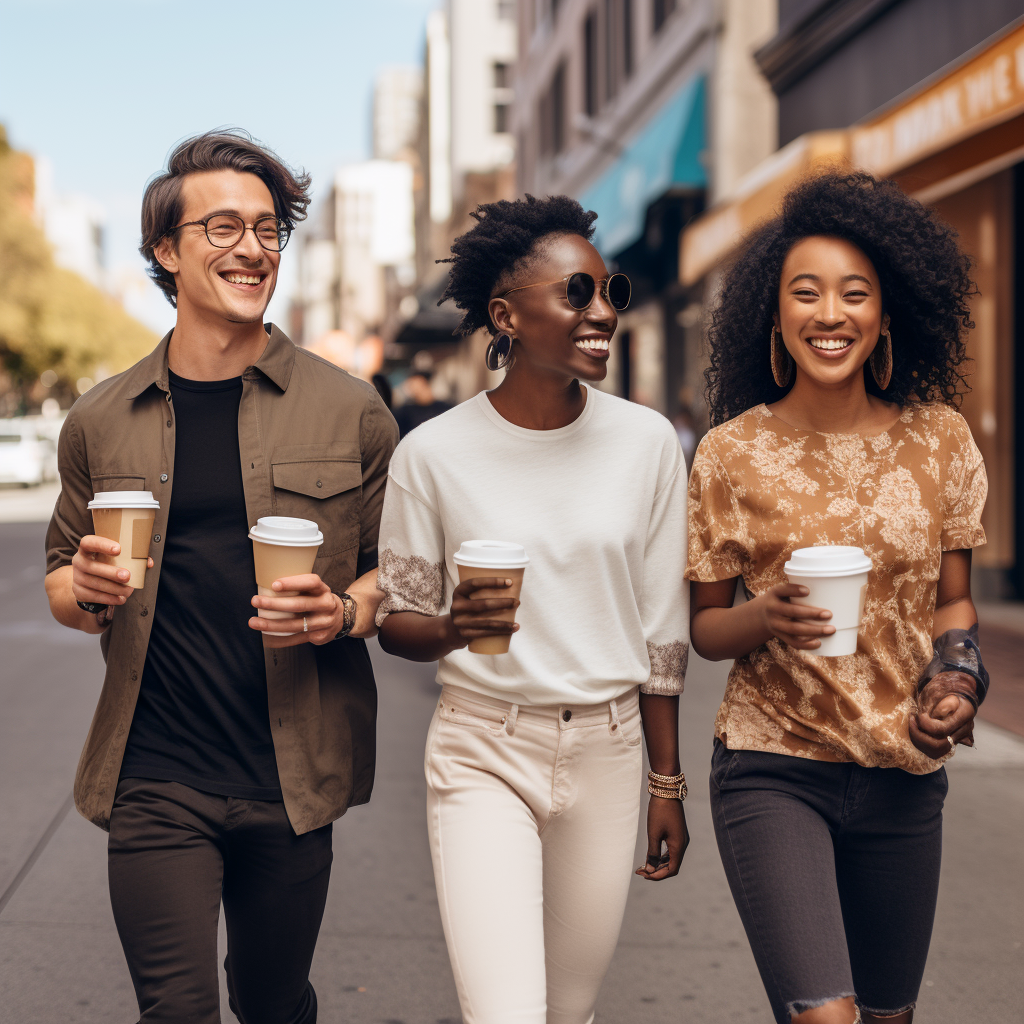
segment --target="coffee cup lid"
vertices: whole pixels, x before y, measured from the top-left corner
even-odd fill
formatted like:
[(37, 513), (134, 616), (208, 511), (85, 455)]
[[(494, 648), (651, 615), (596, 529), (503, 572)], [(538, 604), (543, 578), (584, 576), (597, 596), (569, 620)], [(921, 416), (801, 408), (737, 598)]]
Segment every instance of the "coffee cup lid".
[(463, 542), (453, 557), (456, 564), (480, 568), (508, 569), (525, 567), (530, 561), (521, 545), (511, 542), (487, 540), (472, 540)]
[(808, 577), (829, 577), (854, 575), (869, 571), (872, 567), (872, 561), (861, 548), (852, 546), (822, 545), (793, 550), (789, 561), (785, 563), (784, 569), (787, 574)]
[(324, 538), (316, 522), (303, 519), (279, 516), (261, 517), (249, 533), (249, 538), (264, 543), (283, 546), (310, 547), (322, 545)]
[(97, 492), (87, 506), (88, 509), (159, 509), (159, 503), (154, 497), (151, 491), (135, 490)]

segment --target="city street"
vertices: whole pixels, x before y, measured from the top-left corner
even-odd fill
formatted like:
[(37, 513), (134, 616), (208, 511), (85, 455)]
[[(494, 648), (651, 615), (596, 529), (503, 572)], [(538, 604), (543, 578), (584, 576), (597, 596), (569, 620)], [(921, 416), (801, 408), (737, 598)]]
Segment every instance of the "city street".
[[(50, 619), (42, 586), (44, 522), (0, 524), (0, 634), (4, 667), (0, 685), (0, 959), (0, 1019), (11, 1024), (129, 1024), (138, 1018), (134, 997), (111, 916), (106, 889), (105, 835), (79, 817), (69, 802), (75, 766), (101, 682), (102, 664), (97, 639), (63, 629)], [(423, 741), (437, 696), (432, 667), (390, 659), (372, 645), (380, 696), (377, 780), (372, 803), (354, 809), (335, 825), (335, 861), (332, 888), (313, 971), (323, 1024), (456, 1024), (460, 1018), (437, 909), (424, 820)], [(769, 1010), (719, 862), (709, 813), (706, 778), (714, 716), (727, 668), (692, 659), (683, 706), (683, 763), (691, 787), (686, 809), (693, 839), (679, 878), (658, 884), (635, 879), (620, 943), (599, 1002), (598, 1020), (615, 1024), (717, 1024), (724, 1021), (770, 1021)], [(949, 769), (944, 875), (934, 936), (917, 1018), (923, 1024), (960, 1024), (968, 1019), (1003, 1024), (1019, 1021), (1024, 998), (1024, 857), (1024, 740), (987, 722), (980, 722), (975, 751), (961, 748)], [(496, 879), (495, 899), (508, 898)], [(645, 847), (638, 838), (637, 865)]]

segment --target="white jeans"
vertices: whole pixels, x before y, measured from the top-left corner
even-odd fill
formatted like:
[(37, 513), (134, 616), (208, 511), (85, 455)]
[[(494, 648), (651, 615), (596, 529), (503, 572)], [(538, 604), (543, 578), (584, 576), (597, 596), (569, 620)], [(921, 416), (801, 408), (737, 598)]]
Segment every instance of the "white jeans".
[(519, 706), (453, 687), (444, 688), (428, 734), (424, 764), (428, 788), (428, 827), (441, 915), (465, 1024), (590, 1024), (597, 995), (617, 942), (632, 872), (640, 803), (642, 734), (637, 691), (600, 705)]

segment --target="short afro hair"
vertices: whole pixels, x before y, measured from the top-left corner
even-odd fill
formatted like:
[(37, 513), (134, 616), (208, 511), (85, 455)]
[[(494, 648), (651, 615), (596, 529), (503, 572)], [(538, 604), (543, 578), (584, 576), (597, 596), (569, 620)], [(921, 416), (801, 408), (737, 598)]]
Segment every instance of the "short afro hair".
[(451, 299), (465, 314), (455, 333), (466, 336), (486, 326), (493, 336), (496, 332), (488, 311), (488, 305), (497, 284), (509, 278), (533, 257), (541, 240), (553, 235), (577, 235), (589, 241), (593, 235), (597, 213), (586, 211), (575, 199), (562, 195), (539, 199), (527, 194), (523, 199), (482, 204), (471, 215), (478, 223), (452, 243), (450, 258), (437, 262), (451, 264), (448, 285), (440, 301)]
[(780, 214), (757, 229), (724, 273), (720, 295), (711, 312), (708, 333), (710, 367), (705, 371), (707, 400), (714, 426), (758, 405), (779, 401), (790, 389), (777, 386), (770, 371), (770, 341), (784, 261), (795, 244), (810, 236), (829, 236), (853, 243), (871, 260), (880, 280), (883, 311), (889, 315), (894, 369), (889, 386), (883, 393), (865, 365), (867, 392), (903, 407), (910, 401), (938, 401), (957, 407), (967, 387), (962, 370), (966, 361), (966, 333), (973, 328), (969, 299), (977, 291), (969, 275), (970, 259), (960, 250), (955, 230), (893, 183), (862, 172), (829, 171), (803, 181), (785, 196)]

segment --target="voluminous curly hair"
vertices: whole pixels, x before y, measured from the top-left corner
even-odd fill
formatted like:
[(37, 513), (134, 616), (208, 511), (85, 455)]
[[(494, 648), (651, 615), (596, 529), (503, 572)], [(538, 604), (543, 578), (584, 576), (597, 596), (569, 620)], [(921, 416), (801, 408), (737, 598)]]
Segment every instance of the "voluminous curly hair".
[(174, 149), (168, 161), (167, 170), (151, 180), (144, 193), (141, 219), (142, 239), (139, 251), (148, 263), (147, 272), (171, 304), (176, 307), (176, 285), (173, 276), (157, 260), (154, 250), (179, 222), (183, 212), (182, 183), (189, 174), (225, 169), (254, 174), (264, 182), (272, 196), (276, 215), (292, 231), (297, 223), (305, 218), (310, 199), (311, 177), (305, 173), (295, 173), (274, 153), (241, 129), (225, 128), (207, 132), (185, 140)]
[(553, 235), (576, 234), (588, 240), (592, 237), (597, 214), (584, 208), (569, 196), (551, 196), (541, 200), (527, 194), (523, 199), (482, 204), (470, 215), (478, 222), (474, 227), (456, 239), (451, 246), (452, 257), (436, 262), (452, 264), (447, 287), (438, 305), (450, 298), (465, 314), (456, 331), (457, 335), (469, 335), (485, 325), (493, 335), (497, 333), (488, 312), (488, 304), (495, 291), (508, 290), (514, 276), (531, 262), (542, 240)]
[(865, 376), (868, 392), (902, 406), (913, 400), (944, 402), (957, 408), (967, 387), (961, 369), (966, 359), (965, 336), (973, 326), (968, 299), (977, 291), (969, 276), (970, 260), (959, 250), (955, 231), (891, 181), (880, 181), (865, 173), (828, 172), (804, 181), (786, 194), (780, 215), (757, 230), (724, 274), (720, 295), (711, 311), (708, 333), (711, 366), (705, 371), (706, 395), (714, 426), (758, 405), (777, 401), (790, 390), (776, 386), (770, 368), (770, 337), (778, 302), (782, 266), (793, 245), (809, 236), (829, 236), (846, 240), (861, 249), (871, 261), (880, 279), (883, 311), (889, 315), (894, 367), (889, 387), (882, 393), (866, 365)]

